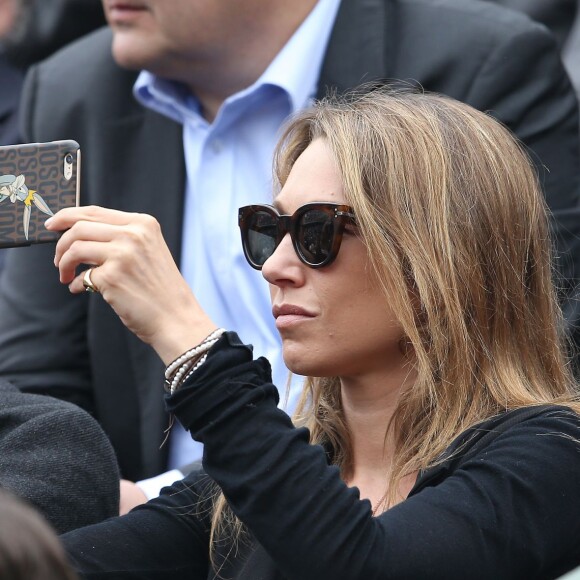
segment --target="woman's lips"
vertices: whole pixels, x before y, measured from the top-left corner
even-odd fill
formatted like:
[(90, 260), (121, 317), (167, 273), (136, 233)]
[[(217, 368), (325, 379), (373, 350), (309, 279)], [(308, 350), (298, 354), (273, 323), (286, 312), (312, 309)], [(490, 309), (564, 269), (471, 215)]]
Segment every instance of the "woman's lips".
[(294, 305), (282, 305), (278, 306), (274, 305), (272, 309), (273, 315), (276, 321), (275, 323), (278, 330), (287, 328), (314, 318), (316, 315), (301, 307)]

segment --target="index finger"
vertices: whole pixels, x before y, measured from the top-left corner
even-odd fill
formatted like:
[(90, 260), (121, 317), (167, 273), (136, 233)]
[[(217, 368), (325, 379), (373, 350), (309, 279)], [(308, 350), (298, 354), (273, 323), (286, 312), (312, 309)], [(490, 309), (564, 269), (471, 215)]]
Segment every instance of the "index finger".
[(113, 225), (128, 225), (134, 218), (134, 214), (118, 210), (92, 205), (91, 206), (71, 207), (62, 209), (53, 216), (45, 221), (45, 226), (48, 230), (57, 231), (69, 229), (76, 223), (80, 221), (86, 221), (103, 223), (107, 223)]

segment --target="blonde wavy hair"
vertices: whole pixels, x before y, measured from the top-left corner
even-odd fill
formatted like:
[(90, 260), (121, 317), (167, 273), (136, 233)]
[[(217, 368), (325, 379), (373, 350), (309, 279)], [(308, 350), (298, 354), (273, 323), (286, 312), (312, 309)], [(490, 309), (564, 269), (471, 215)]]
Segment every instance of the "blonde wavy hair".
[[(558, 402), (580, 411), (575, 392), (575, 384), (566, 357), (564, 326), (553, 285), (547, 208), (532, 164), (522, 146), (497, 120), (464, 104), (440, 95), (383, 89), (328, 98), (290, 120), (276, 150), (274, 166), (278, 185), (283, 186), (297, 158), (314, 139), (323, 139), (333, 153), (342, 176), (347, 203), (353, 207), (375, 276), (381, 283), (386, 302), (401, 324), (410, 348), (417, 377), (411, 388), (403, 390), (395, 413), (384, 432), (394, 437), (395, 453), (388, 483), (390, 506), (397, 501), (395, 493), (402, 476), (434, 466), (454, 438), (475, 424), (509, 409)], [(352, 466), (350, 434), (343, 415), (338, 377), (308, 378), (295, 421), (309, 428), (312, 442), (331, 448), (335, 462), (347, 476)], [(233, 519), (225, 514), (223, 497), (214, 512), (214, 531)]]

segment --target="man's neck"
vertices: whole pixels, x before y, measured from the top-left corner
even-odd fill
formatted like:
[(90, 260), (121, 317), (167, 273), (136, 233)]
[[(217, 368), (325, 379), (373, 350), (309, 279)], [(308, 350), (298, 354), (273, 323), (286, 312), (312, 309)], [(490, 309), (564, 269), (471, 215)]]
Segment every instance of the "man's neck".
[(241, 41), (230, 50), (217, 51), (216, 58), (205, 61), (203, 67), (191, 66), (191, 75), (180, 80), (186, 84), (199, 101), (202, 115), (210, 122), (216, 117), (218, 111), (225, 100), (232, 95), (250, 86), (257, 81), (315, 6), (317, 0), (301, 0), (293, 2), (276, 3), (276, 9), (269, 12), (269, 16), (257, 25), (254, 30), (246, 30)]

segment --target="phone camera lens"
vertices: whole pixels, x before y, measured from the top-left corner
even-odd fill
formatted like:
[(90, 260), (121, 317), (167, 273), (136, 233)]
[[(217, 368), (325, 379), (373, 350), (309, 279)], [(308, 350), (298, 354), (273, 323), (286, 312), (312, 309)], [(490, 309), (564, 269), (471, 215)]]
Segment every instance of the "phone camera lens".
[(73, 155), (69, 153), (65, 157), (65, 162), (68, 164), (72, 164), (74, 160)]

